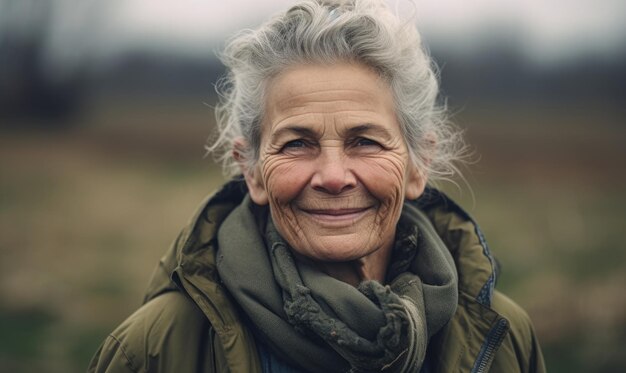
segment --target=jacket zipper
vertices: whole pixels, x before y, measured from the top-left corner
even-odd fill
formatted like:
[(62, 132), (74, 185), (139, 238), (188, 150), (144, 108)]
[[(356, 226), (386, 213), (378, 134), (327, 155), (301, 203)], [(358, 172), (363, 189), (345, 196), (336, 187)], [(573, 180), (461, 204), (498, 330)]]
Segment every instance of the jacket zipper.
[(498, 320), (496, 325), (489, 333), (486, 340), (483, 345), (471, 373), (484, 373), (491, 363), (496, 350), (501, 343), (508, 329), (508, 322), (506, 319), (502, 318)]

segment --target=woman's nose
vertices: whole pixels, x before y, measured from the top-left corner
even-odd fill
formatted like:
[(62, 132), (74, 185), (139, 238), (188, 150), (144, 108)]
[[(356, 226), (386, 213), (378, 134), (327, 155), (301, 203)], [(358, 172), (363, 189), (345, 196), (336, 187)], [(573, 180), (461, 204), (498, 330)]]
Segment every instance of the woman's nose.
[(317, 159), (316, 171), (311, 180), (311, 186), (316, 190), (332, 194), (339, 194), (356, 186), (356, 178), (352, 171), (348, 166), (348, 160), (343, 153), (342, 149), (334, 148), (323, 149)]

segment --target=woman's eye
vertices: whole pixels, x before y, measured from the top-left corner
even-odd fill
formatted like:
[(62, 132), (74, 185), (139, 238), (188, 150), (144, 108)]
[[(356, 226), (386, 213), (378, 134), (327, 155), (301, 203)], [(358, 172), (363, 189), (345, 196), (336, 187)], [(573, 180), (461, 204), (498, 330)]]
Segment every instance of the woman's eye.
[(288, 151), (295, 152), (293, 151), (299, 152), (303, 150), (307, 147), (307, 143), (303, 140), (293, 140), (286, 142), (283, 146), (282, 151), (285, 151), (290, 152)]
[(380, 146), (380, 144), (375, 141), (365, 138), (360, 138), (356, 140), (355, 144), (360, 147), (367, 146)]
[(282, 147), (285, 148), (301, 148), (306, 146), (305, 142), (302, 140), (293, 140), (288, 142)]

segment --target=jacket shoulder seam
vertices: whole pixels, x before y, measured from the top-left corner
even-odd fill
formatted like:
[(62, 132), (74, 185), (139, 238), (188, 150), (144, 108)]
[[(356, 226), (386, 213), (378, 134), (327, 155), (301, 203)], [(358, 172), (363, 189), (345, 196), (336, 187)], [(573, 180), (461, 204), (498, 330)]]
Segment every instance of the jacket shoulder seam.
[(109, 336), (115, 343), (116, 344), (126, 360), (131, 370), (136, 373), (139, 371), (135, 366), (133, 362), (133, 360), (129, 355), (121, 341), (115, 336), (111, 333)]

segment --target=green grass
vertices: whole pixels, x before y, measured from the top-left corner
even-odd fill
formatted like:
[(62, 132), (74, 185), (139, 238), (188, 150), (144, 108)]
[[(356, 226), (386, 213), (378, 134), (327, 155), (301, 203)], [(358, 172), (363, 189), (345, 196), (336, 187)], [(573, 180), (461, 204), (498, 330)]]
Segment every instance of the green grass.
[(40, 343), (44, 338), (49, 328), (58, 319), (47, 310), (43, 309), (14, 310), (0, 309), (0, 337), (0, 354), (3, 360), (10, 358), (20, 360), (34, 358), (38, 357), (42, 355), (42, 347)]

